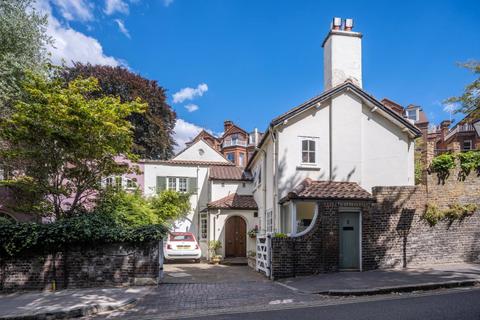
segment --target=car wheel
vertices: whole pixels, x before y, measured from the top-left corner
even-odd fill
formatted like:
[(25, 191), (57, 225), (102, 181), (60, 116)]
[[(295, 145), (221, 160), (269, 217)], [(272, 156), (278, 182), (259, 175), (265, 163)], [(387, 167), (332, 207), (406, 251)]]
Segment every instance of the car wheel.
[(200, 259), (195, 259), (194, 262), (196, 263), (200, 263)]

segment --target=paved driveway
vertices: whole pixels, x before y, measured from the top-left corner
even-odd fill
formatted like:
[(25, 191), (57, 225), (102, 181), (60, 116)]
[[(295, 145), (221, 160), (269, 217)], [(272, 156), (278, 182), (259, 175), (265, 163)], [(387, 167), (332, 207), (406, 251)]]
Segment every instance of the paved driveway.
[(132, 309), (114, 312), (107, 315), (99, 316), (103, 318), (142, 319), (175, 319), (215, 311), (249, 308), (263, 308), (270, 305), (299, 304), (326, 298), (318, 295), (310, 295), (296, 292), (267, 279), (247, 266), (236, 266), (212, 265), (204, 263), (177, 263), (164, 265), (165, 280), (157, 288), (147, 295)]

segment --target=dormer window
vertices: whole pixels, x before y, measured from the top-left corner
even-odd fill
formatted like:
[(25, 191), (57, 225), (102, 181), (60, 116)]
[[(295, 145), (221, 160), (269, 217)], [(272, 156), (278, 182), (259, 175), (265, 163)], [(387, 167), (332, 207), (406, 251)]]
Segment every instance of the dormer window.
[(411, 120), (415, 122), (417, 122), (419, 119), (419, 109), (408, 109), (406, 112), (406, 117)]

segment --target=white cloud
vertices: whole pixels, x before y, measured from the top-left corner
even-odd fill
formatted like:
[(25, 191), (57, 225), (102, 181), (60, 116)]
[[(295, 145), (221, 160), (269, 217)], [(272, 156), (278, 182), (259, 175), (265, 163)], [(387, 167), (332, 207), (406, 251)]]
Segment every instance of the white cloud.
[(123, 33), (127, 38), (131, 38), (128, 30), (125, 26), (123, 21), (119, 19), (115, 19), (115, 21), (117, 24), (121, 33)]
[(444, 105), (443, 110), (448, 113), (452, 113), (456, 110), (457, 106), (457, 105), (453, 103), (449, 103)]
[(116, 12), (127, 14), (129, 13), (129, 7), (127, 3), (126, 3), (122, 0), (106, 0), (105, 3), (105, 8), (104, 12), (108, 15), (111, 15)]
[(191, 87), (184, 88), (177, 92), (173, 94), (173, 102), (176, 103), (180, 103), (186, 100), (191, 100), (195, 98), (195, 97), (199, 97), (203, 96), (204, 93), (208, 91), (208, 87), (206, 83), (202, 83), (197, 86), (197, 88), (189, 88)]
[(164, 6), (167, 7), (171, 5), (174, 1), (175, 0), (163, 0)]
[(98, 40), (92, 37), (88, 36), (69, 27), (62, 25), (58, 19), (54, 17), (48, 0), (38, 0), (35, 6), (38, 11), (48, 15), (48, 19), (47, 34), (53, 38), (54, 42), (53, 47), (50, 49), (52, 62), (56, 64), (61, 64), (64, 60), (67, 65), (71, 65), (72, 61), (76, 61), (86, 63), (110, 65), (114, 66), (122, 64), (119, 60), (111, 56), (105, 54), (101, 45)]
[(177, 144), (174, 149), (174, 152), (177, 153), (185, 148), (185, 143), (191, 141), (203, 128), (192, 123), (190, 123), (182, 119), (177, 119), (176, 124), (174, 130), (174, 134), (173, 138)]
[(198, 110), (199, 108), (199, 106), (195, 104), (189, 104), (185, 105), (185, 107), (188, 111), (189, 112), (193, 112)]
[(61, 14), (67, 20), (72, 20), (89, 21), (94, 19), (93, 10), (93, 4), (87, 1), (83, 0), (52, 0), (54, 4), (58, 7)]

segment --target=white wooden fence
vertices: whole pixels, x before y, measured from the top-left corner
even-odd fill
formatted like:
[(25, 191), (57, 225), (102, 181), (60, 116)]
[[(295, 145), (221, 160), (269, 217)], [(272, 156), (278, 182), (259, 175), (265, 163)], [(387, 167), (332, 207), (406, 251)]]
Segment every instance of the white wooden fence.
[(270, 277), (271, 271), (270, 259), (271, 249), (271, 237), (268, 235), (263, 236), (257, 235), (256, 242), (256, 271), (262, 272), (268, 277)]

